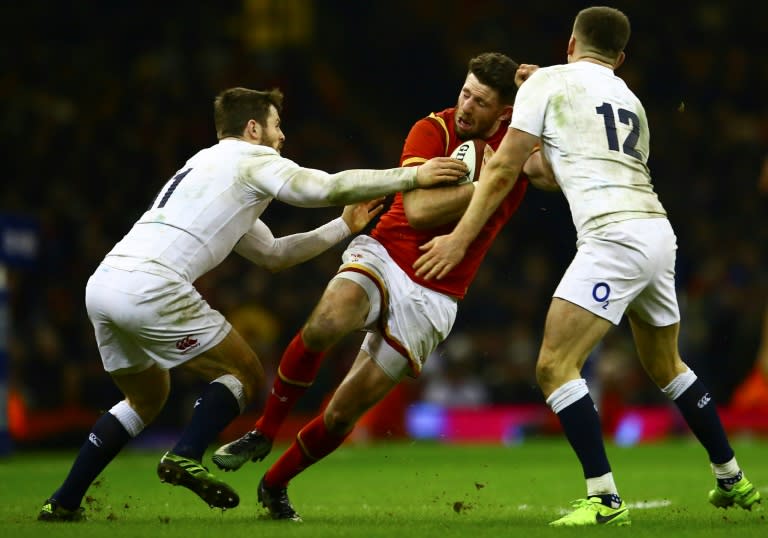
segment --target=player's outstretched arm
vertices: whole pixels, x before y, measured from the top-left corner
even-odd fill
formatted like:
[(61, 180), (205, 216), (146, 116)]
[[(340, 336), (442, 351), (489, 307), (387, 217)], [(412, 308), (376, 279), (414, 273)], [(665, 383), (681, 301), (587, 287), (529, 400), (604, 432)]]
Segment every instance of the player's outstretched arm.
[(352, 234), (360, 233), (383, 209), (384, 205), (385, 197), (380, 197), (375, 199), (345, 206), (341, 217), (347, 225)]
[(267, 225), (258, 218), (254, 224), (235, 246), (235, 252), (252, 262), (273, 272), (277, 272), (304, 262), (324, 252), (350, 235), (361, 232), (383, 208), (383, 197), (372, 200), (345, 206), (341, 216), (311, 231), (275, 238)]
[(297, 167), (291, 169), (287, 180), (275, 195), (276, 198), (289, 204), (304, 207), (319, 207), (333, 205), (343, 205), (376, 198), (402, 191), (433, 186), (457, 181), (467, 173), (467, 166), (461, 161), (447, 157), (436, 157), (417, 167), (403, 167), (379, 170), (365, 169), (354, 169), (331, 174), (319, 170)]
[(442, 184), (455, 182), (465, 176), (469, 171), (466, 164), (462, 161), (451, 157), (434, 157), (416, 168), (416, 184), (413, 188), (426, 188)]

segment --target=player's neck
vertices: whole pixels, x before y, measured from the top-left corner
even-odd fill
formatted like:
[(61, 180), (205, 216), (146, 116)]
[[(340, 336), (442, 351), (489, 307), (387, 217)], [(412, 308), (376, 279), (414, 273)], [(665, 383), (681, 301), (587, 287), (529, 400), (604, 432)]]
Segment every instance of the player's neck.
[(259, 145), (260, 143), (253, 138), (251, 138), (240, 136), (227, 136), (220, 139), (221, 140), (237, 140), (250, 143), (252, 144)]
[(614, 71), (614, 66), (613, 64), (597, 58), (591, 56), (585, 55), (581, 55), (579, 56), (572, 56), (569, 61), (569, 63), (580, 61), (592, 63), (606, 67)]

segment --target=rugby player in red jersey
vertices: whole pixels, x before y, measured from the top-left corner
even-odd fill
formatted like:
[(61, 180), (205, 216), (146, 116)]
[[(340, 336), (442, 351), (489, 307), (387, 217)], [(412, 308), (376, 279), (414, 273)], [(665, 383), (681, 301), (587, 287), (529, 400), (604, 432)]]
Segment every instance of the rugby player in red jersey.
[[(543, 189), (555, 185), (551, 170), (537, 151), (532, 153), (517, 183), (470, 248), (462, 263), (445, 279), (428, 281), (416, 276), (412, 266), (422, 253), (418, 248), (435, 236), (450, 232), (467, 207), (475, 187), (470, 183), (399, 193), (370, 234), (356, 237), (344, 252), (338, 273), (332, 278), (311, 315), (284, 352), (262, 417), (255, 423), (255, 429), (218, 449), (212, 460), (223, 470), (235, 470), (249, 460), (262, 460), (270, 451), (277, 431), (296, 401), (312, 384), (326, 352), (348, 334), (362, 329), (367, 332), (356, 360), (323, 412), (302, 428), (293, 443), (264, 475), (258, 487), (258, 499), (274, 519), (301, 520), (287, 497), (287, 484), (293, 477), (340, 446), (360, 417), (391, 391), (406, 375), (418, 376), (427, 357), (448, 336), (456, 317), (458, 303), (464, 296), (493, 240), (520, 204), (530, 180)], [(456, 106), (418, 120), (409, 131), (400, 160), (402, 166), (417, 166), (436, 156), (449, 156), (464, 140), (483, 139), (495, 151), (507, 130), (517, 89), (535, 66), (521, 66), (503, 54), (491, 52), (472, 57)]]

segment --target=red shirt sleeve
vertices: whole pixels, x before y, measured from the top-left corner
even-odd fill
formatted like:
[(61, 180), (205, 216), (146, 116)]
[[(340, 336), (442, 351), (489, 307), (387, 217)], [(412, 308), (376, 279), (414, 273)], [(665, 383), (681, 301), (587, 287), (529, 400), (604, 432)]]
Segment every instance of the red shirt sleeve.
[(416, 122), (412, 127), (405, 141), (400, 161), (400, 166), (409, 166), (422, 163), (434, 157), (450, 155), (447, 151), (449, 134), (443, 126), (444, 122), (433, 114)]

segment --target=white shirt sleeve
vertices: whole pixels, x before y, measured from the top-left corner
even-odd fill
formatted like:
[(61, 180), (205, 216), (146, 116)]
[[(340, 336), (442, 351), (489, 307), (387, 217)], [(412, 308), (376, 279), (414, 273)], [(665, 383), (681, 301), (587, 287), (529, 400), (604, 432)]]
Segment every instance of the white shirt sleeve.
[(289, 159), (274, 155), (245, 159), (241, 168), (241, 175), (257, 189), (283, 202), (300, 207), (316, 207), (341, 206), (373, 199), (400, 191), (409, 190), (417, 186), (416, 177), (417, 167), (394, 168), (381, 170), (365, 169), (347, 170), (332, 174), (316, 169), (301, 167)]
[(318, 255), (351, 235), (351, 231), (343, 219), (339, 217), (311, 231), (275, 238), (267, 225), (259, 219), (255, 221), (252, 227), (239, 241), (235, 246), (234, 251), (248, 260), (273, 272), (278, 272), (284, 269), (301, 263)]
[(542, 136), (544, 125), (544, 121), (548, 99), (548, 81), (549, 77), (543, 68), (536, 71), (520, 88), (516, 96), (510, 126), (538, 137)]

